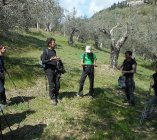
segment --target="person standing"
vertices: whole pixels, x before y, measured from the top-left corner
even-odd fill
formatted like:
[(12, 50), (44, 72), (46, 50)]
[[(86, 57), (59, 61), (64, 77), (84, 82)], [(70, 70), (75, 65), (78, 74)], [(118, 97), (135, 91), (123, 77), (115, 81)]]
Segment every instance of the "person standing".
[(49, 93), (51, 100), (54, 105), (57, 105), (58, 101), (58, 96), (59, 92), (58, 87), (57, 88), (58, 83), (56, 83), (56, 75), (57, 77), (56, 71), (55, 73), (57, 63), (56, 60), (59, 59), (56, 54), (55, 47), (56, 46), (55, 39), (53, 38), (48, 38), (47, 41), (47, 47), (48, 48), (44, 49), (42, 56), (42, 62), (45, 66), (45, 68), (44, 69), (48, 80), (49, 88)]
[(5, 72), (6, 70), (4, 66), (4, 55), (6, 51), (5, 47), (4, 46), (0, 44), (0, 104), (6, 105), (7, 104), (6, 99), (5, 89), (4, 85), (5, 81)]
[(77, 96), (83, 96), (83, 91), (84, 83), (86, 79), (87, 75), (89, 78), (90, 85), (89, 90), (89, 94), (92, 98), (93, 97), (94, 91), (94, 66), (96, 66), (96, 59), (97, 59), (95, 54), (92, 51), (92, 50), (91, 46), (86, 46), (85, 52), (81, 55), (81, 65), (83, 69), (82, 74), (80, 80), (79, 86), (79, 90), (77, 94)]
[(135, 105), (134, 92), (135, 88), (134, 75), (136, 73), (136, 69), (137, 65), (136, 60), (132, 58), (132, 52), (130, 51), (126, 51), (125, 54), (125, 59), (121, 67), (123, 76), (125, 76), (125, 85), (126, 83), (125, 92), (127, 100), (127, 104), (132, 106)]

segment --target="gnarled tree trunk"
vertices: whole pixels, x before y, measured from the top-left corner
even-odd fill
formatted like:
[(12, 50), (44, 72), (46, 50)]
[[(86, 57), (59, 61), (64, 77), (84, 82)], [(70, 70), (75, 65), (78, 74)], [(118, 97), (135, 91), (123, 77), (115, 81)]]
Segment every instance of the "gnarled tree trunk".
[(114, 26), (109, 32), (107, 29), (99, 29), (100, 31), (104, 33), (104, 34), (108, 36), (108, 37), (111, 41), (111, 45), (110, 60), (110, 66), (113, 68), (117, 68), (119, 55), (121, 47), (122, 47), (127, 39), (128, 35), (128, 23), (126, 26), (126, 30), (122, 37), (119, 38), (118, 41), (115, 41), (115, 39), (113, 35), (113, 30), (117, 28), (119, 25)]
[(76, 32), (80, 31), (74, 27), (74, 29), (73, 27), (70, 35), (70, 36), (68, 40), (68, 44), (71, 45), (73, 45), (74, 41), (73, 42), (73, 37), (75, 33)]

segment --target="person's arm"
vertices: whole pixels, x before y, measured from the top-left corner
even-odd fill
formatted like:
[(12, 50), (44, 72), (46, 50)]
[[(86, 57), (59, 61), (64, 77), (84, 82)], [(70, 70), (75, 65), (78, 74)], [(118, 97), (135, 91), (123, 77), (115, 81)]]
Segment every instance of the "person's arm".
[(123, 64), (117, 67), (118, 70), (122, 70), (123, 68)]
[(82, 58), (80, 63), (82, 67), (84, 64), (83, 59)]
[(96, 68), (97, 66), (96, 62), (97, 58), (95, 54), (94, 53), (94, 60), (93, 64)]
[(60, 59), (56, 56), (50, 58), (47, 58), (48, 52), (47, 51), (49, 50), (44, 50), (42, 56), (42, 63), (45, 64), (49, 62), (54, 60), (58, 59)]
[(80, 65), (83, 66), (84, 64), (84, 55), (86, 54), (81, 54), (81, 55), (80, 59), (81, 57)]

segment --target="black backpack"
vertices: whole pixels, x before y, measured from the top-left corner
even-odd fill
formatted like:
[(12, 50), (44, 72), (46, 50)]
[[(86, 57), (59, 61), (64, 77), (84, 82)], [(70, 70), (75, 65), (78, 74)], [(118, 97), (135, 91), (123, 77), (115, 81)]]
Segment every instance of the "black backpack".
[[(92, 53), (90, 53), (90, 57), (92, 61), (93, 63), (94, 61), (94, 54)], [(84, 53), (83, 58), (83, 63), (85, 61), (85, 57), (87, 53)]]

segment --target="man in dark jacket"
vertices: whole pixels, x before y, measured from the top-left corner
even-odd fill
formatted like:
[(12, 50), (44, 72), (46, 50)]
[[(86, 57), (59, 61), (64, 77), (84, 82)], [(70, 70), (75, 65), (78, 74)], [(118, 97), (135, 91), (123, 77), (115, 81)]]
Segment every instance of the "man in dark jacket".
[(47, 47), (48, 48), (44, 49), (42, 56), (42, 63), (45, 64), (45, 72), (47, 76), (49, 85), (49, 94), (53, 104), (56, 105), (57, 105), (58, 101), (58, 95), (59, 93), (58, 94), (59, 91), (57, 86), (59, 85), (56, 83), (56, 77), (57, 75), (55, 69), (56, 71), (56, 64), (57, 64), (56, 60), (59, 59), (56, 54), (55, 47), (56, 46), (55, 39), (53, 38), (48, 38), (47, 41)]

